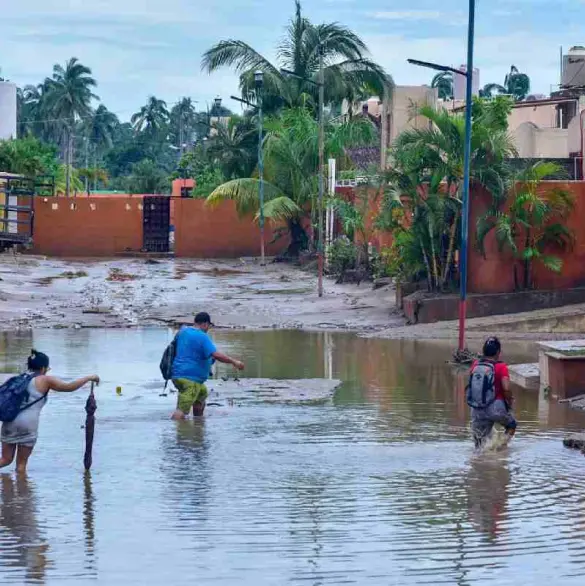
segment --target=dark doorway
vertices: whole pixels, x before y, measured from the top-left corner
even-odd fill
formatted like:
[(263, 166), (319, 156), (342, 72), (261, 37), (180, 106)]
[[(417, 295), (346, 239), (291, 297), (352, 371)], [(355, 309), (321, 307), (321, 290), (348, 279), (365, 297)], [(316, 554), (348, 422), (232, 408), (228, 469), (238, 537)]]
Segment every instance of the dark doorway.
[(152, 252), (165, 253), (169, 252), (170, 212), (170, 202), (171, 200), (169, 196), (145, 196), (143, 200), (143, 250), (147, 252)]

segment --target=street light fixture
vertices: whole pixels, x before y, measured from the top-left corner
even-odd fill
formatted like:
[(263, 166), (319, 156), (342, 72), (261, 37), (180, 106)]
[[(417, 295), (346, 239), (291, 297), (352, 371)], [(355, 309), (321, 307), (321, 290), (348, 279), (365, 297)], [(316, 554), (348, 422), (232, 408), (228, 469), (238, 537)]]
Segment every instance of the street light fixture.
[(257, 153), (259, 177), (259, 216), (261, 255), (261, 266), (265, 266), (265, 235), (264, 196), (264, 186), (263, 175), (264, 171), (263, 160), (263, 125), (262, 104), (263, 72), (258, 70), (254, 74), (254, 79), (256, 90), (256, 98), (257, 104), (254, 104), (244, 99), (233, 96), (229, 96), (233, 99), (255, 110), (258, 115), (258, 149)]
[(264, 186), (263, 177), (264, 173), (263, 156), (263, 121), (262, 98), (262, 93), (264, 78), (264, 72), (259, 70), (254, 72), (254, 78), (256, 90), (256, 97), (258, 116), (258, 155), (259, 187), (259, 202), (260, 206), (259, 213), (259, 221), (261, 241), (261, 266), (265, 266), (265, 237), (264, 228), (265, 224), (264, 211)]
[(324, 260), (323, 237), (323, 207), (324, 185), (324, 70), (323, 66), (324, 48), (323, 44), (319, 44), (318, 51), (319, 62), (318, 77), (318, 82), (313, 80), (299, 75), (292, 71), (285, 69), (279, 69), (282, 74), (302, 80), (318, 87), (319, 98), (318, 103), (318, 112), (319, 134), (318, 143), (319, 163), (318, 180), (319, 184), (318, 207), (318, 224), (319, 228), (318, 249), (318, 296), (323, 297), (323, 280)]
[(408, 63), (440, 71), (449, 71), (466, 77), (465, 129), (464, 146), (464, 163), (462, 225), (461, 229), (460, 274), (459, 334), (458, 348), (461, 353), (465, 348), (465, 332), (467, 284), (468, 243), (469, 221), (469, 195), (471, 148), (473, 76), (474, 32), (475, 24), (475, 0), (469, 0), (467, 55), (467, 63), (465, 72), (450, 67), (429, 62), (408, 59)]

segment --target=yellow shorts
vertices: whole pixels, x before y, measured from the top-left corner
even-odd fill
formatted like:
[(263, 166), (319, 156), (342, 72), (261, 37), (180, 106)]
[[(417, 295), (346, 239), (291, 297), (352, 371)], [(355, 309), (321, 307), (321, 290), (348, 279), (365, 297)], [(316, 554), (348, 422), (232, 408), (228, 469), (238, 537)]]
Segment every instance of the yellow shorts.
[(181, 411), (185, 414), (189, 414), (194, 404), (198, 402), (204, 404), (209, 392), (204, 384), (185, 379), (173, 379), (173, 383), (178, 390), (177, 409)]

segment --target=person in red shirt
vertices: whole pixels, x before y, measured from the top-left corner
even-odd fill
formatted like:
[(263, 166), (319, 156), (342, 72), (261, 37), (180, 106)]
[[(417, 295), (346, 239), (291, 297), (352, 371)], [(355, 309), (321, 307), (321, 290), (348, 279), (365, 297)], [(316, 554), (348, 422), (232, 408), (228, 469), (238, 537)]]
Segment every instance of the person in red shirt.
[[(504, 362), (500, 361), (501, 351), (501, 344), (497, 337), (491, 337), (486, 340), (483, 349), (483, 362), (492, 362), (494, 366), (494, 376), (495, 400), (484, 409), (472, 408), (471, 413), (472, 421), (471, 426), (476, 448), (481, 447), (492, 431), (495, 423), (502, 425), (505, 429), (505, 433), (511, 438), (515, 434), (517, 423), (511, 411), (513, 404), (513, 398), (510, 388), (510, 383), (508, 367)], [(472, 365), (471, 373), (480, 361), (475, 360)]]

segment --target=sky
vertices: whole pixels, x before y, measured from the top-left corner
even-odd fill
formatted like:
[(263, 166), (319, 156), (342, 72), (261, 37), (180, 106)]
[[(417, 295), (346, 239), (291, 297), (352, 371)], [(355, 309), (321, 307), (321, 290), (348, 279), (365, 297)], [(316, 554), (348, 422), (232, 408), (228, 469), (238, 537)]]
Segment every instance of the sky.
[[(155, 95), (172, 105), (182, 96), (190, 96), (202, 109), (217, 96), (221, 96), (224, 104), (235, 111), (240, 107), (228, 97), (238, 93), (237, 76), (227, 68), (208, 76), (200, 67), (202, 53), (220, 40), (232, 38), (246, 41), (268, 58), (274, 59), (275, 48), (294, 9), (294, 0), (0, 0), (2, 15), (0, 26), (0, 74), (19, 85), (36, 84), (50, 74), (53, 66), (75, 56), (92, 69), (99, 85), (96, 92), (104, 104), (125, 121), (145, 103), (149, 95)], [(465, 62), (468, 2), (464, 0), (392, 0), (303, 0), (304, 13), (315, 23), (336, 21), (351, 28), (365, 40), (374, 59), (387, 69), (399, 85), (429, 84), (433, 72), (407, 64), (406, 59), (413, 58), (457, 66)], [(533, 93), (549, 94), (559, 82), (559, 48), (585, 43), (585, 0), (477, 0), (475, 65), (480, 69), (480, 83), (501, 82), (512, 64), (530, 75)]]

